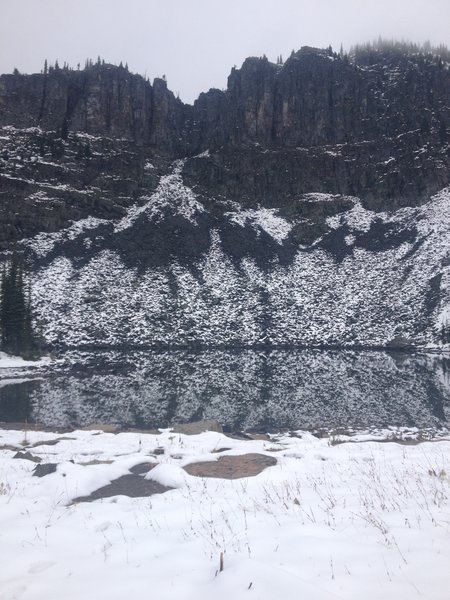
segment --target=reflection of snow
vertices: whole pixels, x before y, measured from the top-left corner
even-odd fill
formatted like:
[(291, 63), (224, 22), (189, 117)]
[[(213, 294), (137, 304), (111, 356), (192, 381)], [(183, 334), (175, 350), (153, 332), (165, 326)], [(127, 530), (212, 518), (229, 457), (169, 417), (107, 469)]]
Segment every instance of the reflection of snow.
[[(390, 423), (411, 424), (421, 427), (450, 426), (450, 389), (444, 385), (437, 386), (445, 373), (445, 360), (435, 355), (409, 355), (378, 352), (286, 351), (215, 351), (196, 352), (178, 351), (139, 351), (94, 353), (70, 351), (53, 370), (55, 374), (32, 391), (30, 419), (50, 426), (85, 425), (97, 422), (134, 426), (145, 423), (150, 427), (194, 420), (201, 414), (203, 418), (216, 419), (229, 429), (237, 430), (275, 428), (371, 427)], [(89, 378), (80, 378), (67, 372), (75, 364), (76, 372), (86, 370), (93, 373)], [(429, 396), (430, 387), (436, 390), (432, 403)]]

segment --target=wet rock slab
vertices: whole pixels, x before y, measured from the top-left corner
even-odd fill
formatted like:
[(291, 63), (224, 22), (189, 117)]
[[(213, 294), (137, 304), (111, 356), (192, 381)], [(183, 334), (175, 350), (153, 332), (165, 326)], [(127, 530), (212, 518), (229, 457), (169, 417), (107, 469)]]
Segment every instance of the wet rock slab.
[(38, 464), (33, 471), (33, 476), (39, 477), (43, 477), (53, 473), (56, 472), (57, 464), (55, 463), (47, 463), (43, 464)]
[(268, 467), (276, 465), (277, 461), (275, 458), (256, 453), (249, 453), (244, 455), (232, 456), (222, 456), (216, 461), (201, 462), (188, 464), (184, 468), (187, 473), (194, 476), (215, 478), (234, 479), (256, 476)]
[(115, 479), (111, 483), (96, 490), (89, 495), (75, 498), (73, 502), (89, 502), (118, 495), (122, 495), (134, 498), (141, 497), (147, 497), (169, 491), (174, 488), (167, 487), (162, 485), (157, 482), (151, 480), (147, 480), (142, 476), (134, 474), (127, 474)]
[(31, 461), (37, 463), (39, 463), (43, 460), (40, 458), (35, 456), (28, 452), (22, 452), (18, 451), (13, 457), (13, 459), (19, 459)]
[(129, 470), (132, 474), (137, 475), (143, 475), (147, 473), (157, 465), (159, 463), (153, 462), (144, 462), (136, 465), (130, 468)]

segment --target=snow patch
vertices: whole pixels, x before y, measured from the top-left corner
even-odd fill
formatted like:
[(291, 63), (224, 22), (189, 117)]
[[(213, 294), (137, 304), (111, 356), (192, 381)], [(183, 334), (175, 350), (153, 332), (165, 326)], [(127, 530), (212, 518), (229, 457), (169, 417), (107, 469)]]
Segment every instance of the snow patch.
[(28, 240), (23, 240), (21, 243), (30, 249), (40, 258), (44, 257), (50, 253), (56, 245), (69, 240), (73, 240), (83, 235), (89, 230), (97, 229), (98, 227), (109, 223), (109, 221), (93, 217), (88, 218), (73, 222), (70, 227), (54, 233), (41, 233)]
[(22, 368), (29, 367), (39, 367), (48, 365), (51, 363), (51, 359), (48, 357), (43, 357), (35, 361), (26, 360), (21, 357), (10, 355), (4, 352), (0, 352), (0, 369)]
[(183, 184), (182, 175), (182, 169), (186, 160), (179, 160), (174, 162), (172, 173), (161, 178), (158, 186), (155, 192), (149, 197), (140, 199), (147, 201), (141, 206), (135, 205), (128, 210), (126, 216), (121, 219), (115, 226), (114, 231), (116, 233), (129, 228), (135, 223), (138, 218), (144, 216), (150, 221), (157, 222), (164, 217), (164, 212), (167, 208), (172, 214), (181, 216), (190, 222), (196, 224), (196, 217), (205, 211), (204, 207), (196, 200), (196, 196), (192, 190)]
[(229, 212), (224, 214), (232, 221), (244, 227), (248, 224), (254, 227), (258, 227), (266, 232), (270, 236), (280, 244), (287, 238), (292, 228), (292, 224), (277, 215), (278, 209), (260, 208), (243, 210), (237, 212)]

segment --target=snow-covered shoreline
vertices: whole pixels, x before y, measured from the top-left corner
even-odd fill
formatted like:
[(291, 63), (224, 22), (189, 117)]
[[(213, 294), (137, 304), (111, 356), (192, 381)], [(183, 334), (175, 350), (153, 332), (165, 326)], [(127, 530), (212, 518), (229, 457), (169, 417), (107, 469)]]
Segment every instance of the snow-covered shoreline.
[[(417, 597), (433, 600), (448, 598), (448, 565), (450, 557), (449, 474), (450, 439), (423, 442), (394, 438), (388, 443), (365, 436), (321, 438), (299, 431), (296, 438), (283, 434), (260, 440), (240, 440), (213, 431), (191, 436), (163, 430), (158, 434), (120, 433), (115, 435), (96, 431), (75, 431), (64, 435), (39, 431), (0, 430), (0, 554), (4, 557), (0, 580), (3, 600), (77, 599), (82, 596), (113, 600), (131, 595), (137, 600), (152, 596), (171, 599), (249, 597), (267, 600), (303, 598), (322, 600), (338, 598), (397, 599)], [(253, 452), (277, 459), (275, 464), (254, 477), (231, 480), (190, 476), (182, 467), (198, 461), (216, 461), (222, 456), (240, 456)], [(131, 468), (146, 461), (159, 464), (144, 477), (175, 489), (146, 498), (112, 497), (88, 503), (73, 501), (130, 472)], [(31, 476), (36, 464), (30, 460), (13, 458), (18, 449), (27, 451), (42, 463), (56, 463), (56, 471), (41, 478)], [(219, 572), (220, 553), (224, 555), (223, 572)]]
[(39, 368), (45, 366), (51, 365), (51, 359), (48, 357), (42, 357), (36, 360), (26, 360), (19, 356), (14, 356), (0, 351), (0, 377), (1, 379), (3, 369)]
[(44, 356), (36, 360), (26, 360), (21, 357), (8, 354), (4, 352), (0, 352), (0, 388), (9, 385), (18, 384), (33, 380), (42, 379), (51, 367), (55, 366), (55, 361), (48, 356)]

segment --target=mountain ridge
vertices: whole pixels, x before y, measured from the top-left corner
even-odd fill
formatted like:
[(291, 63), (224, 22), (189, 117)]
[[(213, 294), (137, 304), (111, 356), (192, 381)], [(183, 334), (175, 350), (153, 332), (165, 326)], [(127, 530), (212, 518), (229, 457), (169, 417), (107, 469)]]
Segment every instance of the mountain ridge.
[(230, 74), (227, 91), (209, 90), (190, 107), (173, 96), (162, 78), (152, 84), (120, 67), (99, 64), (82, 71), (56, 69), (42, 75), (0, 75), (0, 247), (6, 251), (19, 241), (27, 256), (37, 321), (49, 346), (163, 346), (167, 345), (234, 346), (403, 346), (441, 347), (447, 343), (448, 300), (450, 145), (450, 71), (447, 63), (438, 57), (387, 50), (359, 54), (358, 63), (327, 50), (303, 48), (279, 66), (263, 58), (251, 58)]

